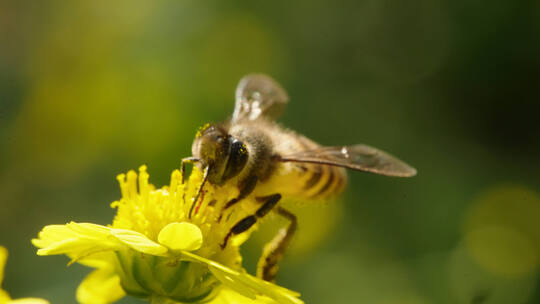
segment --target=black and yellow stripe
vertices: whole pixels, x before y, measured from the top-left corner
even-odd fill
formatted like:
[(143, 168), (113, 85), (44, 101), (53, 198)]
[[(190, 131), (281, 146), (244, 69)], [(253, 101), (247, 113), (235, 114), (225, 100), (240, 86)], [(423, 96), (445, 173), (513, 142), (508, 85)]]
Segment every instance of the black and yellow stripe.
[(304, 185), (303, 190), (308, 191), (310, 190), (318, 184), (321, 179), (323, 175), (323, 171), (320, 167), (322, 166), (311, 166), (311, 174), (310, 178), (306, 181)]
[(305, 182), (303, 188), (307, 197), (311, 199), (323, 199), (338, 194), (344, 190), (346, 183), (346, 174), (344, 169), (327, 165), (310, 165), (309, 171), (311, 175)]

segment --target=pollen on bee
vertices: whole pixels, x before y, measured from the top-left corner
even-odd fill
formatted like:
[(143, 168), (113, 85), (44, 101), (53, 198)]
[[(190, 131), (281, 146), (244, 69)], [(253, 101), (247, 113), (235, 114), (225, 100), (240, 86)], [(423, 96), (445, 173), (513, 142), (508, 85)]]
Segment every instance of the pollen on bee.
[(210, 127), (210, 123), (207, 123), (201, 127), (197, 130), (196, 135), (195, 137), (198, 138), (202, 136), (202, 132), (203, 132)]
[(240, 153), (245, 154), (247, 153), (247, 148), (245, 144), (242, 144), (241, 148), (240, 149)]

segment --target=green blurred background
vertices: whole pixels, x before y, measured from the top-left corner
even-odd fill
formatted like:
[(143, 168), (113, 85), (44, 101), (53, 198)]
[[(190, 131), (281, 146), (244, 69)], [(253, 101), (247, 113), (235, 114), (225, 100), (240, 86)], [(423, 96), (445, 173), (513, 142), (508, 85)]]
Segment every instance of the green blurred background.
[[(147, 163), (153, 184), (166, 185), (171, 172), (189, 152), (195, 130), (205, 122), (222, 120), (232, 113), (235, 83), (246, 73), (265, 72), (280, 80), (292, 99), (282, 123), (326, 145), (365, 143), (387, 150), (417, 167), (420, 174), (412, 179), (394, 179), (359, 173), (350, 173), (350, 184), (340, 203), (301, 208), (300, 235), (282, 267), (277, 283), (301, 292), (306, 303), (426, 304), (431, 303), (540, 303), (540, 139), (540, 1), (419, 0), (415, 1), (368, 0), (354, 1), (48, 1), (10, 0), (0, 2), (0, 242), (10, 250), (4, 287), (15, 297), (40, 296), (57, 303), (73, 303), (76, 286), (89, 270), (77, 265), (66, 268), (66, 257), (37, 257), (30, 241), (44, 225), (65, 223), (72, 220), (108, 224), (115, 214), (108, 204), (120, 197), (115, 175)], [(264, 228), (245, 246), (245, 264), (251, 274), (265, 233)], [(120, 303), (140, 303), (131, 298)]]

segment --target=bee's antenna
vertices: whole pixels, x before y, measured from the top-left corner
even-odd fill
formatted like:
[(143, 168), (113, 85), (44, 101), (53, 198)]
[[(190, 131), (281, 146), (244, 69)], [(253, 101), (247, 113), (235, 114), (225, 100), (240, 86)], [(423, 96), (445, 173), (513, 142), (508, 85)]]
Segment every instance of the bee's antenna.
[(210, 169), (210, 167), (208, 164), (204, 169), (204, 173), (202, 182), (198, 189), (196, 194), (192, 201), (192, 202), (188, 216), (189, 219), (191, 219), (194, 208), (198, 201), (201, 195), (203, 188), (207, 181)]

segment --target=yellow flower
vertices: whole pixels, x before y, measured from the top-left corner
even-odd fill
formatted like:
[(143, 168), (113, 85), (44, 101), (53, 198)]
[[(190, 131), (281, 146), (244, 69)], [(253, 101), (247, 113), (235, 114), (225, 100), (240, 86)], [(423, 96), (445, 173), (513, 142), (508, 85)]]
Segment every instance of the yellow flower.
[(118, 176), (123, 199), (110, 204), (118, 210), (112, 225), (104, 226), (88, 223), (69, 223), (65, 225), (51, 225), (44, 227), (32, 244), (39, 248), (38, 255), (67, 254), (71, 259), (71, 263), (76, 262), (96, 269), (82, 281), (77, 291), (77, 300), (81, 303), (112, 303), (126, 294), (147, 299), (153, 303), (283, 303), (300, 304), (299, 294), (249, 275), (242, 267), (239, 246), (247, 237), (246, 233), (233, 237), (224, 250), (219, 246), (231, 227), (257, 207), (255, 202), (247, 202), (220, 216), (221, 207), (233, 196), (238, 194), (236, 189), (221, 188), (219, 192), (208, 183), (197, 201), (193, 201), (202, 180), (202, 173), (195, 168), (188, 181), (183, 184), (180, 170), (175, 170), (172, 174), (170, 185), (159, 189), (148, 183), (147, 167), (141, 166), (138, 175), (133, 171)]
[[(12, 300), (7, 292), (0, 288), (0, 304), (48, 304), (49, 302), (43, 299), (35, 298), (25, 298), (14, 300)], [(5, 247), (0, 246), (0, 287), (2, 283), (4, 275), (4, 267), (7, 259), (8, 253)]]

